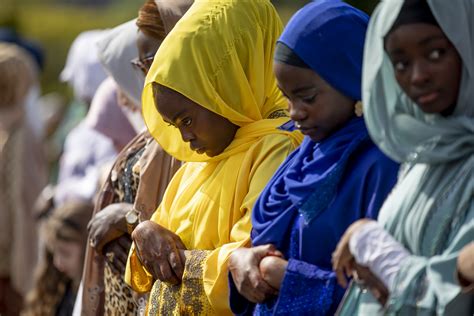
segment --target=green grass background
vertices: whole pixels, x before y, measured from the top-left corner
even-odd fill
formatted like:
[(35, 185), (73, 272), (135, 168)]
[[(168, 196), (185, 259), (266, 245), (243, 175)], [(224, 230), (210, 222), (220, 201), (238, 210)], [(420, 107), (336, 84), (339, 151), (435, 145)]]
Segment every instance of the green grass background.
[[(69, 47), (76, 36), (83, 31), (100, 28), (110, 28), (136, 17), (139, 8), (145, 0), (110, 0), (109, 4), (100, 6), (90, 6), (66, 4), (51, 0), (0, 0), (0, 26), (4, 25), (13, 26), (25, 37), (40, 43), (45, 52), (45, 68), (41, 76), (43, 94), (54, 91), (70, 96), (70, 91), (66, 86), (58, 81), (58, 76), (64, 65)], [(309, 1), (301, 0), (273, 1), (282, 19), (286, 23), (293, 13)], [(357, 1), (347, 1), (369, 13), (372, 10), (376, 1)]]

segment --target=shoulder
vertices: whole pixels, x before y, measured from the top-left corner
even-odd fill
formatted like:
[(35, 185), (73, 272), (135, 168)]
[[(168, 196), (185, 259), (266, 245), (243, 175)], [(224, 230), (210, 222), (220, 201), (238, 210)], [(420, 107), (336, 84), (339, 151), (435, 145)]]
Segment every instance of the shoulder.
[(370, 140), (364, 142), (354, 154), (353, 161), (362, 168), (369, 170), (374, 168), (388, 171), (393, 170), (398, 171), (399, 164), (391, 159), (387, 156)]
[(283, 154), (286, 156), (288, 155), (298, 147), (295, 145), (295, 141), (288, 135), (284, 133), (276, 133), (267, 135), (266, 135), (257, 140), (250, 148), (249, 152), (253, 154), (266, 155), (273, 153), (278, 153)]

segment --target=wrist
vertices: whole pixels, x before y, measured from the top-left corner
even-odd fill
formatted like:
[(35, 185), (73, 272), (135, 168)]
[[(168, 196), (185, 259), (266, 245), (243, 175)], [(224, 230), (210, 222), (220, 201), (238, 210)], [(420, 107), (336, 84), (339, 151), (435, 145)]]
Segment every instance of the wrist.
[(126, 232), (130, 235), (131, 235), (134, 229), (138, 226), (139, 222), (139, 212), (134, 209), (133, 205), (130, 205), (122, 221), (124, 224), (125, 232)]

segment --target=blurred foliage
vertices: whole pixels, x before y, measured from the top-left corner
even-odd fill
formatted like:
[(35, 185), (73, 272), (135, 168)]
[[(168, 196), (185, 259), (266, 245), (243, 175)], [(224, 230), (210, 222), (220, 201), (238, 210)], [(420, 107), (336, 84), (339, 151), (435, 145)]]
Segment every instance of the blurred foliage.
[[(136, 17), (139, 8), (145, 0), (0, 0), (0, 26), (7, 26), (15, 28), (26, 38), (40, 43), (45, 51), (46, 63), (41, 79), (43, 92), (57, 91), (70, 94), (66, 86), (58, 81), (58, 76), (64, 65), (69, 47), (76, 36), (83, 31), (100, 28), (110, 28)], [(286, 23), (293, 13), (304, 5), (309, 0), (272, 0), (281, 15), (282, 20)], [(360, 0), (347, 1), (370, 14), (377, 1), (373, 0), (366, 1)]]

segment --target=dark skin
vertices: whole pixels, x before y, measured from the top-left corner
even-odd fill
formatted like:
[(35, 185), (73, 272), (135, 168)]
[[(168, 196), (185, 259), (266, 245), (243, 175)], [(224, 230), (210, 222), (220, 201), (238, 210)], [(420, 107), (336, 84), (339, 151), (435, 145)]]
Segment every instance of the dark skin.
[[(125, 271), (124, 266), (131, 243), (130, 236), (128, 236), (127, 228), (125, 220), (125, 215), (132, 207), (132, 205), (127, 203), (115, 203), (109, 205), (93, 216), (87, 227), (89, 234), (90, 245), (95, 248), (96, 251), (104, 255), (111, 252), (115, 253), (113, 262), (108, 261), (115, 272), (122, 273)], [(126, 258), (124, 262), (123, 262), (122, 258)]]
[(155, 279), (174, 284), (180, 284), (184, 271), (185, 261), (184, 251), (186, 248), (178, 235), (171, 231), (152, 221), (144, 221), (136, 227), (132, 234), (132, 238), (135, 244), (138, 257), (146, 269), (152, 274)]
[(334, 88), (315, 72), (313, 70), (289, 65), (277, 62), (274, 65), (275, 74), (278, 81), (278, 86), (288, 101), (289, 110), (291, 119), (295, 122), (303, 134), (309, 136), (312, 140), (317, 142), (326, 138), (347, 122), (350, 118), (354, 116), (354, 107), (355, 101), (344, 95)]
[[(293, 121), (300, 125), (299, 129), (314, 141), (319, 142), (326, 138), (336, 131), (354, 116), (354, 107), (355, 101), (335, 89), (311, 69), (302, 68), (276, 62), (274, 68), (279, 88), (288, 100), (290, 116)], [(250, 301), (260, 304), (272, 295), (276, 296), (283, 280), (288, 262), (278, 250), (271, 244), (257, 247), (239, 249), (232, 254), (229, 261), (229, 268), (236, 286), (240, 293)]]
[[(386, 36), (385, 47), (394, 67), (396, 80), (404, 92), (423, 112), (448, 116), (454, 111), (458, 97), (461, 78), (462, 61), (456, 49), (439, 27), (429, 24), (419, 23), (415, 24), (402, 25)], [(353, 234), (362, 226), (366, 224), (368, 220), (362, 219), (352, 224), (346, 231), (333, 254), (333, 268), (337, 275), (339, 284), (344, 287), (348, 284), (345, 276), (353, 276), (355, 270), (359, 278), (379, 301), (383, 306), (388, 298), (389, 292), (370, 270), (357, 264), (349, 249), (349, 242)], [(364, 271), (359, 273), (359, 269)]]
[(232, 141), (239, 127), (220, 115), (210, 111), (175, 91), (166, 87), (155, 84), (154, 89), (156, 107), (165, 122), (179, 129), (184, 142), (188, 142), (192, 150), (200, 154), (206, 154), (210, 157), (216, 156), (223, 152)]
[(403, 91), (426, 113), (439, 113), (443, 115), (448, 115), (452, 113), (456, 105), (460, 85), (462, 64), (460, 56), (456, 49), (439, 27), (428, 24), (419, 23), (400, 26), (386, 37), (385, 48), (393, 64), (396, 79)]
[[(233, 140), (238, 127), (223, 117), (208, 110), (171, 89), (154, 84), (155, 103), (158, 111), (165, 121), (179, 129), (183, 140), (190, 143), (191, 148), (201, 154), (205, 153), (211, 157), (221, 154)], [(156, 279), (173, 284), (177, 284), (181, 282), (186, 260), (184, 253), (186, 248), (177, 234), (152, 221), (145, 221), (136, 228), (132, 235), (140, 261)]]

